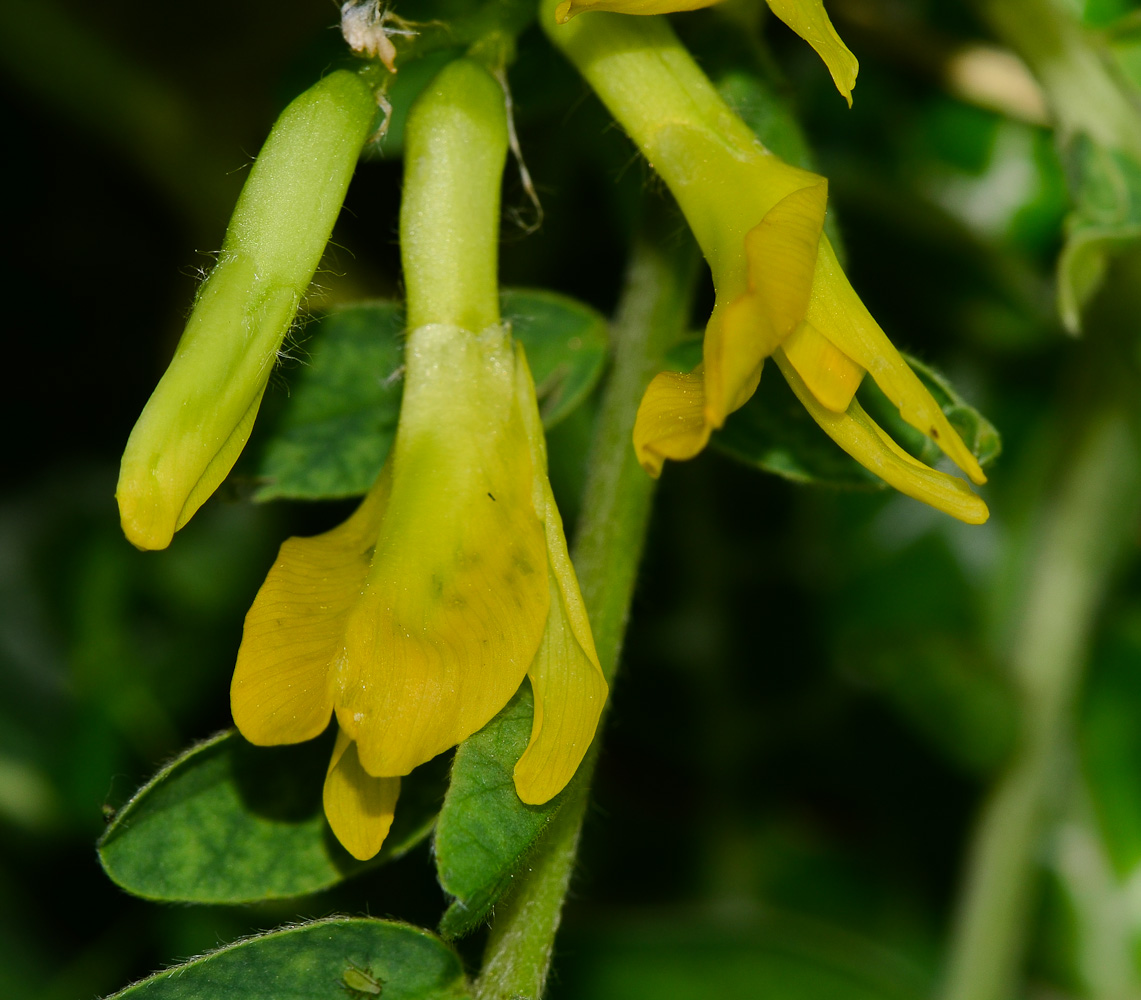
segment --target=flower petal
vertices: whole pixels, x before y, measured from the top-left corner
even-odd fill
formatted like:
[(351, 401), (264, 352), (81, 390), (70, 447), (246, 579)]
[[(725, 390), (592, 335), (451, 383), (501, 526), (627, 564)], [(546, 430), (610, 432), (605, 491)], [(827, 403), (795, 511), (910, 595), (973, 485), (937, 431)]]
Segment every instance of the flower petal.
[(327, 727), (333, 708), (333, 694), (328, 685), (329, 668), (343, 651), (346, 622), (368, 576), (370, 561), (391, 488), (391, 466), (387, 466), (352, 517), (335, 529), (313, 538), (290, 538), (283, 545), (247, 616), (231, 687), (231, 707), (236, 725), (247, 740), (260, 746), (298, 742), (315, 737)]
[(553, 565), (550, 580), (551, 602), (546, 629), (538, 652), (528, 672), (534, 696), (534, 718), (530, 741), (514, 770), (514, 781), (519, 798), (526, 804), (542, 804), (560, 792), (574, 775), (593, 739), (608, 691), (595, 651), (585, 611), (573, 572), (557, 573)]
[(704, 367), (700, 365), (690, 373), (660, 372), (650, 383), (639, 406), (633, 431), (633, 442), (638, 460), (647, 473), (656, 478), (660, 475), (665, 459), (683, 460), (691, 458), (700, 452), (708, 441), (711, 429), (705, 417)]
[(804, 318), (809, 305), (827, 202), (827, 182), (822, 180), (783, 197), (745, 236), (748, 288), (722, 309), (715, 308), (707, 328), (704, 348), (706, 415), (713, 427), (720, 427), (729, 413), (739, 408), (755, 392), (761, 364), (793, 331)]
[(781, 350), (773, 356), (789, 385), (816, 422), (842, 449), (897, 490), (970, 524), (983, 524), (989, 516), (986, 504), (961, 480), (930, 468), (909, 455), (872, 421), (854, 399), (845, 413), (835, 413), (822, 406), (808, 389)]
[(534, 717), (530, 741), (514, 770), (515, 787), (521, 800), (529, 804), (542, 804), (557, 795), (573, 777), (593, 739), (609, 689), (599, 663), (586, 611), (567, 547), (562, 521), (546, 473), (546, 448), (531, 376), (520, 346), (517, 381), (519, 398), (532, 448), (537, 506), (542, 511), (549, 564), (550, 608), (542, 641), (528, 672), (534, 697)]
[(355, 740), (362, 766), (373, 776), (398, 776), (463, 740), (495, 716), (520, 685), (542, 639), (549, 601), (545, 534), (533, 500), (532, 456), (515, 393), (515, 359), (506, 332), (497, 326), (476, 334), (447, 325), (429, 325), (411, 331), (406, 350), (407, 375), (399, 428), (392, 455), (392, 490), (380, 529), (367, 582), (347, 620), (343, 655), (336, 660), (330, 677), (339, 725)]
[(852, 101), (851, 91), (855, 84), (859, 66), (856, 58), (839, 37), (828, 16), (821, 0), (766, 0), (774, 14), (811, 45), (825, 63), (837, 88), (851, 107)]
[(905, 421), (932, 439), (949, 458), (977, 484), (986, 483), (986, 477), (977, 460), (951, 425), (940, 407), (867, 310), (844, 274), (827, 237), (822, 240), (817, 275), (807, 316), (812, 326), (856, 363), (865, 368), (885, 394), (898, 408)]
[(721, 0), (564, 0), (556, 7), (555, 20), (560, 24), (565, 24), (573, 17), (586, 11), (610, 11), (620, 13), (640, 15), (651, 15), (693, 10), (711, 6)]
[(818, 401), (826, 408), (838, 413), (846, 412), (866, 372), (806, 321), (788, 337), (782, 346), (785, 356)]
[(339, 730), (323, 789), (323, 803), (327, 820), (340, 843), (358, 860), (368, 860), (379, 852), (391, 826), (400, 789), (400, 778), (376, 778), (366, 773), (360, 764), (355, 745), (344, 732)]

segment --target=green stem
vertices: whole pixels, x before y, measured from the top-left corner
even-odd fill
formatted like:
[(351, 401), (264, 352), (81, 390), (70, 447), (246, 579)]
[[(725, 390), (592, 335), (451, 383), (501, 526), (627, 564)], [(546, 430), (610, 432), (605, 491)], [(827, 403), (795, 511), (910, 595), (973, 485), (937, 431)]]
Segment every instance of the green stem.
[(1022, 701), (1022, 745), (1008, 770), (999, 780), (979, 818), (968, 860), (963, 899), (950, 953), (944, 1000), (1003, 1000), (1014, 995), (1025, 943), (1024, 934), (1032, 898), (1037, 853), (1055, 789), (1063, 773), (1067, 729), (1094, 621), (1116, 558), (1127, 545), (1138, 501), (1137, 444), (1130, 427), (1126, 407), (1119, 402), (1089, 412), (1060, 483), (1050, 491), (1031, 547), (1036, 555), (1010, 661)]
[(613, 330), (616, 343), (614, 365), (598, 415), (582, 509), (573, 555), (583, 598), (589, 613), (600, 662), (609, 683), (614, 681), (655, 485), (638, 463), (630, 438), (639, 403), (650, 380), (663, 366), (663, 356), (686, 332), (698, 262), (695, 245), (687, 238), (646, 232), (634, 243), (625, 289)]
[[(574, 557), (581, 590), (590, 618), (602, 669), (611, 683), (616, 671), (649, 516), (655, 484), (638, 465), (630, 440), (634, 419), (644, 389), (661, 365), (662, 355), (686, 329), (697, 256), (691, 244), (674, 245), (645, 232), (635, 243), (614, 331), (616, 345), (613, 370), (604, 393), (598, 416)], [(599, 742), (598, 738), (583, 764), (576, 794), (563, 806), (528, 865), (528, 877), (509, 900), (498, 907), (475, 992), (479, 1000), (514, 1000), (541, 996), (574, 863)]]

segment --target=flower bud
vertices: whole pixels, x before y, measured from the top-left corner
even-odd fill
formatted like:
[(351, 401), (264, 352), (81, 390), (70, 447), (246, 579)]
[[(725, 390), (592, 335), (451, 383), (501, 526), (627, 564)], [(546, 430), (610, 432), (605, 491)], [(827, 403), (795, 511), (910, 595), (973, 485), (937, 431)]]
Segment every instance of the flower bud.
[(125, 536), (140, 549), (164, 549), (228, 474), (248, 438), (278, 352), (323, 253), (377, 108), (369, 87), (354, 73), (339, 71), (329, 75), (293, 101), (277, 120), (241, 192), (216, 264), (199, 291), (194, 308), (172, 360), (131, 433), (122, 460), (116, 495)]

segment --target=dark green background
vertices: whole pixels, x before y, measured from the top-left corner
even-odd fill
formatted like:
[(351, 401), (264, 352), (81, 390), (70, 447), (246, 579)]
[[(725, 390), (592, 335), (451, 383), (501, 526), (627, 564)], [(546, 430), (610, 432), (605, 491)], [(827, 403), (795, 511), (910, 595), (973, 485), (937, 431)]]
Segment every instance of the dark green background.
[[(1066, 193), (1049, 134), (955, 101), (892, 35), (836, 18), (862, 66), (850, 113), (810, 50), (778, 23), (767, 28), (771, 54), (830, 186), (854, 285), (898, 346), (940, 366), (1003, 433), (1005, 450), (985, 493), (994, 515), (986, 528), (968, 529), (899, 496), (797, 487), (710, 453), (663, 476), (574, 888), (557, 950), (553, 998), (911, 997), (928, 993), (938, 972), (968, 827), (982, 793), (1009, 748), (1014, 724), (987, 617), (1003, 601), (997, 561), (1033, 498), (1045, 426), (1081, 347), (1059, 334), (1050, 284)], [(334, 525), (352, 505), (252, 504), (240, 478), (220, 493), (164, 553), (138, 554), (120, 536), (112, 497), (120, 448), (176, 342), (198, 275), (220, 242), (230, 203), (276, 112), (339, 55), (335, 5), (319, 0), (171, 5), (66, 2), (58, 8), (82, 35), (82, 45), (6, 46), (0, 66), (5, 130), (5, 468), (0, 523), (0, 995), (60, 1000), (104, 995), (168, 963), (300, 916), (371, 913), (434, 926), (444, 906), (425, 847), (324, 895), (246, 908), (168, 906), (127, 898), (102, 875), (93, 848), (105, 820), (170, 755), (229, 724), (227, 688), (243, 616), (282, 538)], [(637, 204), (667, 197), (579, 81), (532, 29), (512, 74), (522, 143), (547, 216), (535, 236), (505, 223), (501, 270), (504, 285), (550, 287), (612, 312)], [(1085, 714), (1095, 784), (1123, 871), (1141, 854), (1134, 692), (1141, 608), (1134, 568), (1105, 610)], [(398, 162), (370, 161), (359, 169), (320, 281), (331, 301), (398, 294)], [(937, 195), (991, 170), (1010, 136), (1031, 152), (1036, 181), (1002, 225), (981, 233)], [(1048, 889), (1033, 922), (1034, 976), (1075, 990), (1065, 900)], [(568, 524), (575, 514), (590, 413), (582, 409), (551, 435), (552, 472)], [(941, 46), (986, 36), (963, 6), (912, 0), (902, 26)], [(712, 73), (740, 58), (714, 12), (677, 20)], [(115, 109), (129, 97), (154, 104), (166, 159), (150, 155)], [(504, 206), (527, 211), (518, 180), (509, 168)], [(297, 362), (285, 362), (269, 390), (278, 405)], [(698, 328), (713, 299), (705, 284), (692, 323)]]

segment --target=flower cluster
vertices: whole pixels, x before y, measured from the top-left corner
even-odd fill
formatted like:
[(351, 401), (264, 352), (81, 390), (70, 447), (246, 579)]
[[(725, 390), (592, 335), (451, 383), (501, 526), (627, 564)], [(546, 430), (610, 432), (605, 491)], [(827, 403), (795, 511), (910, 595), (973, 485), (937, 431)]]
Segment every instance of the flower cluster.
[[(407, 123), (401, 241), (408, 298), (405, 388), (395, 444), (377, 481), (348, 521), (319, 537), (287, 539), (247, 615), (231, 689), (231, 707), (239, 732), (256, 745), (284, 744), (313, 739), (336, 717), (338, 733), (324, 788), (325, 812), (338, 839), (359, 859), (377, 854), (391, 825), (402, 776), (485, 726), (528, 678), (534, 697), (533, 735), (513, 774), (523, 802), (546, 803), (570, 781), (592, 740), (608, 692), (547, 476), (544, 438), (527, 360), (500, 322), (495, 274), (500, 182), (508, 144), (503, 92), (489, 72), (472, 61), (458, 60), (444, 68), (413, 107)], [(172, 511), (148, 547), (164, 546), (229, 469), (244, 442), (287, 320), (274, 319), (273, 336), (250, 337), (244, 312), (214, 308), (214, 287), (229, 276), (224, 257), (202, 294), (175, 360), (128, 446), (120, 488), (124, 527), (137, 540), (137, 510)], [(206, 490), (192, 474), (170, 484), (165, 502), (124, 502), (137, 478), (134, 442), (153, 439), (160, 464), (202, 454), (219, 471)], [(305, 136), (282, 141), (278, 124), (248, 183), (230, 232), (261, 247), (266, 237), (244, 222), (241, 210), (283, 146), (300, 159), (313, 153)], [(272, 220), (275, 207), (289, 218), (298, 180), (272, 186), (280, 204), (263, 204), (261, 214)], [(246, 408), (211, 415), (209, 405), (214, 393), (245, 394)], [(207, 376), (181, 377), (186, 356), (217, 365)], [(224, 463), (208, 454), (229, 433)], [(307, 284), (321, 250), (306, 258)], [(237, 371), (221, 362), (232, 354), (241, 360)]]
[[(567, 786), (591, 743), (608, 693), (547, 474), (545, 443), (527, 360), (499, 319), (496, 273), (500, 183), (509, 140), (504, 93), (495, 77), (476, 61), (461, 57), (442, 69), (410, 110), (406, 126), (401, 245), (407, 301), (405, 387), (396, 441), (375, 484), (348, 521), (321, 536), (286, 540), (248, 615), (231, 687), (232, 714), (242, 735), (257, 745), (292, 743), (315, 738), (335, 717), (338, 733), (324, 788), (325, 812), (338, 839), (359, 859), (377, 854), (391, 825), (403, 775), (486, 726), (527, 678), (535, 697), (531, 741), (514, 768), (515, 787), (523, 803), (545, 803)], [(711, 268), (717, 298), (705, 331), (702, 363), (690, 372), (662, 372), (649, 384), (633, 427), (633, 445), (646, 472), (657, 477), (665, 461), (691, 458), (755, 391), (770, 356), (814, 419), (839, 445), (894, 487), (969, 523), (985, 521), (987, 506), (964, 482), (913, 459), (866, 415), (854, 397), (865, 375), (976, 484), (986, 477), (946, 416), (855, 295), (825, 234), (828, 182), (771, 154), (721, 98), (660, 18), (629, 18), (608, 11), (647, 13), (703, 7), (711, 0), (543, 0), (542, 25), (588, 80), (671, 189)], [(205, 283), (178, 352), (127, 444), (118, 491), (124, 530), (142, 548), (163, 548), (225, 476), (246, 441), (278, 348), (320, 258), (375, 111), (374, 95), (358, 75), (333, 73), (287, 108), (250, 174), (214, 272)], [(771, 8), (817, 48), (849, 102), (857, 67), (817, 0), (768, 0)]]

